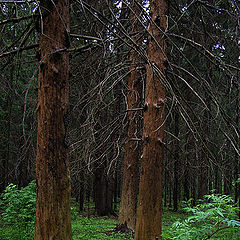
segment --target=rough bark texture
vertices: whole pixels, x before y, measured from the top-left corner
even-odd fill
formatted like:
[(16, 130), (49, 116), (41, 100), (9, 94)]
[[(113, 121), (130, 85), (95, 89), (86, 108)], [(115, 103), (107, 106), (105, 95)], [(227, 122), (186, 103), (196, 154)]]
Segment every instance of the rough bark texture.
[[(141, 101), (140, 93), (141, 91), (141, 70), (139, 69), (141, 65), (140, 60), (138, 53), (134, 49), (130, 53), (130, 75), (128, 81), (128, 93), (127, 97), (128, 113), (128, 127), (125, 146), (124, 165), (123, 178), (121, 200), (118, 223), (118, 226), (125, 225), (129, 228), (133, 230), (135, 229), (136, 219), (137, 195), (138, 191), (139, 153), (139, 142), (135, 140), (139, 138), (139, 133), (140, 111), (132, 111), (132, 110), (140, 107)], [(130, 14), (131, 21), (134, 25), (132, 31), (135, 35), (131, 38), (138, 44), (140, 44), (141, 39), (137, 33), (139, 33), (141, 27), (136, 19), (134, 14)], [(133, 5), (132, 7), (135, 11), (134, 12), (139, 16), (140, 11), (137, 6)]]
[(150, 2), (152, 18), (153, 21), (150, 22), (149, 31), (152, 35), (149, 39), (148, 57), (151, 64), (147, 66), (145, 104), (143, 138), (143, 144), (142, 165), (139, 189), (139, 197), (137, 213), (137, 219), (135, 236), (135, 240), (150, 240), (161, 239), (161, 220), (162, 186), (162, 166), (163, 148), (162, 144), (163, 140), (163, 127), (164, 117), (165, 93), (162, 82), (164, 77), (166, 57), (165, 53), (166, 49), (166, 44), (164, 36), (162, 32), (167, 28), (167, 19), (166, 14), (167, 8), (167, 4), (166, 0), (152, 0)]
[(70, 211), (70, 181), (69, 168), (68, 131), (69, 83), (69, 58), (68, 53), (59, 51), (68, 47), (68, 43), (69, 23), (70, 19), (69, 14), (69, 0), (59, 0), (57, 1), (40, 1), (42, 18), (40, 34), (40, 56), (42, 60), (39, 71), (38, 90), (38, 118), (37, 141), (36, 175), (37, 179), (37, 204), (35, 234), (35, 240), (68, 240), (72, 239)]

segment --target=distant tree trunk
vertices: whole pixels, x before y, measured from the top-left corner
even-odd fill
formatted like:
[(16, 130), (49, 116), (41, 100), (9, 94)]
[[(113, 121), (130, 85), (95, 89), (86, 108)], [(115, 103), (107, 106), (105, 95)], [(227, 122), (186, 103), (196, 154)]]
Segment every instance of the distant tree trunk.
[(84, 210), (84, 206), (85, 194), (84, 183), (81, 183), (79, 191), (78, 199), (79, 205), (79, 211), (83, 211)]
[(6, 130), (5, 132), (6, 136), (4, 140), (3, 138), (3, 142), (4, 150), (5, 150), (3, 154), (2, 171), (1, 170), (2, 176), (0, 182), (1, 183), (0, 190), (0, 194), (6, 188), (9, 183), (9, 162), (10, 158), (11, 130), (12, 115), (13, 97), (13, 76), (14, 66), (12, 66), (10, 74), (9, 84), (9, 88), (8, 93), (6, 107), (5, 111), (7, 112), (6, 121), (6, 125), (4, 130)]
[[(236, 112), (236, 116), (235, 123), (236, 121), (236, 126), (238, 126), (237, 130), (239, 134), (240, 132), (239, 124), (240, 122), (240, 90), (240, 86), (237, 86), (237, 95)], [(234, 170), (234, 179), (235, 181), (239, 179), (240, 179), (240, 158), (236, 151), (235, 153)], [(239, 201), (238, 202), (238, 206), (240, 209), (240, 184), (239, 182), (235, 184), (235, 202)], [(238, 146), (240, 146), (240, 139), (237, 140)], [(238, 213), (239, 219), (240, 221), (240, 210)], [(239, 73), (238, 74), (239, 76)]]
[[(123, 175), (122, 192), (120, 208), (118, 222), (118, 227), (124, 224), (129, 228), (133, 230), (135, 229), (136, 219), (137, 195), (138, 191), (139, 165), (139, 155), (140, 147), (139, 143), (137, 139), (139, 138), (140, 115), (139, 111), (134, 111), (134, 109), (139, 108), (141, 103), (141, 70), (137, 68), (141, 66), (139, 54), (133, 49), (130, 53), (130, 69), (131, 73), (128, 79), (128, 93), (127, 97), (128, 113), (128, 126), (125, 146), (124, 165)], [(141, 44), (141, 38), (138, 34), (140, 30), (139, 22), (138, 21), (132, 12), (130, 15), (130, 21), (134, 24), (132, 31), (135, 34), (132, 38), (136, 44)], [(139, 17), (139, 11), (138, 7), (134, 4), (132, 8)]]
[(37, 140), (36, 174), (37, 180), (37, 198), (35, 236), (35, 240), (61, 240), (72, 240), (70, 209), (70, 186), (69, 163), (68, 134), (69, 110), (69, 57), (67, 52), (60, 51), (70, 46), (68, 40), (70, 20), (69, 11), (69, 0), (59, 0), (57, 1), (40, 1), (41, 16), (42, 18), (39, 49), (42, 62), (39, 69), (38, 88), (38, 117)]
[[(85, 172), (81, 171), (76, 178), (71, 178), (72, 186), (71, 184), (72, 192), (72, 197), (75, 197), (76, 199), (77, 204), (78, 202), (79, 210), (80, 212), (84, 210), (85, 192), (86, 192), (85, 187), (86, 178), (84, 173)], [(81, 169), (80, 167), (79, 169)]]
[(189, 165), (187, 161), (189, 160), (187, 158), (186, 162), (184, 176), (183, 184), (184, 198), (185, 201), (188, 201), (190, 197), (189, 184), (190, 184), (189, 181)]
[(193, 174), (192, 178), (191, 191), (192, 205), (195, 206), (196, 204), (196, 199), (197, 201), (196, 196), (196, 191), (197, 187), (196, 178)]
[(163, 182), (164, 190), (164, 195), (163, 199), (164, 203), (164, 207), (167, 207), (168, 201), (168, 193), (169, 195), (168, 191), (169, 193), (168, 188), (169, 190), (168, 181), (169, 183), (168, 178), (168, 174), (166, 170), (166, 168), (163, 170), (165, 170), (163, 174), (164, 178), (164, 184)]
[(214, 188), (216, 191), (216, 193), (220, 193), (222, 192), (221, 189), (222, 189), (221, 184), (221, 179), (219, 171), (218, 166), (215, 166), (214, 169)]
[(114, 183), (114, 187), (113, 200), (114, 205), (113, 208), (114, 212), (118, 211), (117, 210), (118, 204), (118, 195), (119, 181), (118, 172), (115, 173)]
[[(208, 143), (210, 142), (209, 137), (210, 139), (210, 115), (209, 113), (205, 111), (204, 116), (204, 121), (202, 124), (203, 126), (201, 127), (203, 131), (202, 130), (202, 134), (204, 141), (204, 143), (201, 143), (201, 145), (199, 151), (199, 156), (198, 163), (199, 161), (198, 181), (198, 199), (203, 199), (204, 195), (208, 194), (209, 190), (209, 155), (208, 151), (206, 147), (206, 144), (209, 145)], [(209, 104), (210, 100), (207, 95), (206, 98), (208, 99), (206, 100)], [(210, 105), (208, 104), (208, 106), (210, 110)]]
[[(174, 178), (173, 195), (173, 210), (176, 211), (178, 210), (178, 206), (179, 190), (180, 186), (179, 185), (179, 170), (180, 172), (179, 165), (179, 143), (178, 139), (176, 139), (175, 145), (174, 148)], [(179, 134), (179, 114), (177, 108), (175, 114), (174, 112), (175, 124), (175, 137), (178, 138)]]
[(163, 136), (164, 130), (163, 125), (164, 121), (165, 91), (162, 82), (165, 78), (166, 48), (165, 38), (162, 31), (164, 31), (167, 27), (167, 19), (166, 15), (167, 7), (167, 0), (150, 0), (152, 22), (150, 22), (149, 31), (152, 36), (149, 37), (148, 56), (150, 62), (147, 66), (146, 86), (144, 112), (143, 145), (142, 161), (139, 191), (139, 198), (137, 210), (137, 218), (135, 236), (135, 240), (156, 240), (156, 238), (161, 239), (162, 205), (162, 179), (163, 145)]
[[(232, 185), (234, 170), (233, 172), (233, 167), (234, 165), (232, 159), (228, 156), (226, 156), (226, 157), (223, 170), (223, 181), (224, 185), (223, 186), (223, 190), (224, 194), (228, 195), (232, 193)], [(230, 142), (227, 142), (226, 147), (226, 149), (231, 149), (231, 147)]]
[[(99, 159), (95, 161), (94, 182), (94, 193), (95, 211), (98, 216), (106, 216), (114, 214), (113, 209), (114, 178), (113, 177), (114, 171), (113, 173), (112, 167), (110, 170), (109, 160), (113, 159), (113, 151), (110, 140), (106, 141), (107, 142), (102, 143), (103, 139), (100, 131), (104, 123), (108, 123), (111, 119), (112, 116), (108, 113), (109, 110), (103, 109), (99, 115), (98, 122), (95, 127), (98, 132), (96, 136), (97, 142), (100, 146), (95, 155), (96, 159)], [(113, 133), (112, 131), (110, 139), (113, 140)], [(107, 147), (108, 143), (111, 147), (109, 150)], [(101, 79), (105, 77), (103, 76), (99, 78)]]
[[(189, 134), (190, 133), (186, 134), (186, 140), (185, 147), (184, 152), (185, 150), (185, 157), (184, 155), (185, 160), (184, 169), (184, 175), (183, 184), (184, 200), (187, 201), (188, 201), (190, 197), (190, 186), (191, 182), (190, 177), (190, 172), (189, 155), (190, 155), (188, 150), (189, 144), (188, 145), (189, 139)], [(186, 131), (187, 133), (187, 128)]]
[(95, 171), (94, 188), (95, 195), (94, 200), (95, 198), (95, 210), (97, 215), (100, 216), (106, 216), (112, 214), (113, 214), (113, 208), (112, 204), (113, 200), (113, 192), (114, 182), (112, 178), (113, 177), (107, 177), (105, 173), (106, 166), (99, 166)]
[(204, 161), (200, 163), (199, 171), (198, 186), (198, 199), (202, 199), (204, 195), (206, 195), (208, 192), (208, 166), (206, 160), (206, 156), (203, 155), (205, 154), (201, 154), (202, 158), (198, 160), (202, 161)]
[[(198, 199), (202, 199), (204, 195), (208, 194), (209, 192), (212, 179), (212, 174), (209, 172), (211, 171), (210, 164), (211, 166), (209, 151), (213, 151), (213, 149), (211, 149), (211, 134), (212, 136), (211, 129), (211, 122), (212, 124), (211, 117), (211, 107), (212, 97), (208, 95), (205, 91), (205, 98), (206, 104), (208, 109), (204, 111), (203, 116), (203, 120), (201, 128), (202, 130), (202, 135), (204, 143), (201, 143), (200, 156), (200, 160), (199, 158), (200, 165), (198, 183)], [(211, 64), (208, 60), (204, 59), (202, 63), (205, 68), (206, 73), (205, 77), (207, 82), (208, 82), (210, 86), (212, 83), (212, 73)], [(208, 46), (209, 46), (210, 49), (211, 43), (210, 45), (211, 40), (208, 36), (207, 34), (204, 34), (202, 39), (203, 45)], [(203, 27), (205, 30), (205, 23), (203, 20), (202, 25), (203, 23)]]

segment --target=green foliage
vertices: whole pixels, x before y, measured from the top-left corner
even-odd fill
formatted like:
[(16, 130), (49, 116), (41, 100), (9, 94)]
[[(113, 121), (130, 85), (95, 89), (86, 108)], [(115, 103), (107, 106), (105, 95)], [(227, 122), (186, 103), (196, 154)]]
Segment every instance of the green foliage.
[(74, 205), (72, 202), (71, 207), (71, 219), (73, 220), (77, 219), (78, 213), (78, 209), (75, 203)]
[(236, 183), (240, 183), (240, 176), (236, 181)]
[[(163, 235), (164, 239), (192, 240), (191, 239), (197, 240), (214, 239), (223, 240), (230, 239), (235, 240), (240, 239), (240, 223), (237, 218), (238, 208), (234, 206), (232, 198), (225, 195), (210, 194), (212, 195), (206, 195), (204, 201), (194, 207), (191, 206), (191, 200), (185, 203), (188, 206), (183, 209), (187, 212), (183, 213), (164, 212), (163, 217)], [(25, 240), (33, 239), (35, 214), (36, 196), (35, 190), (36, 186), (34, 180), (26, 187), (18, 190), (16, 185), (10, 184), (1, 196), (0, 207), (0, 239), (8, 240), (12, 239)], [(133, 239), (126, 234), (116, 233), (113, 231), (117, 223), (115, 219), (93, 217), (89, 218), (79, 215), (76, 204), (72, 204), (71, 208), (72, 218), (73, 240), (84, 240), (82, 239), (97, 240), (101, 239), (110, 240), (116, 240)]]
[(36, 184), (34, 180), (26, 187), (19, 190), (15, 184), (9, 184), (1, 196), (0, 206), (1, 220), (0, 220), (2, 225), (0, 229), (0, 233), (1, 239), (31, 239), (33, 235), (34, 231), (34, 226), (36, 206)]
[(126, 234), (117, 233), (113, 232), (113, 230), (116, 226), (117, 222), (114, 220), (103, 218), (97, 218), (93, 217), (89, 218), (80, 216), (79, 217), (75, 219), (72, 223), (73, 237), (74, 240), (87, 240), (85, 239), (93, 240), (97, 240), (101, 239), (108, 240), (117, 240), (132, 239), (131, 237), (124, 235)]
[(237, 213), (239, 209), (233, 205), (233, 201), (230, 196), (224, 195), (211, 194), (204, 196), (205, 200), (196, 206), (191, 208), (188, 201), (188, 206), (184, 209), (188, 214), (193, 214), (183, 221), (176, 221), (168, 231), (162, 235), (167, 239), (191, 240), (192, 239), (196, 240), (215, 239), (240, 239), (239, 231), (240, 225), (240, 221), (238, 221)]

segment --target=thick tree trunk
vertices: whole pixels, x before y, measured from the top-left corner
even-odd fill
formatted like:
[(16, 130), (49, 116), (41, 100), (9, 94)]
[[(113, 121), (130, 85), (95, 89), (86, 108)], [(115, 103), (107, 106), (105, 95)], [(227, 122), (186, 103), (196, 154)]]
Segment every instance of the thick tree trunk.
[[(125, 224), (129, 228), (133, 230), (135, 229), (136, 219), (137, 195), (138, 191), (139, 167), (139, 156), (140, 146), (138, 140), (139, 136), (140, 118), (140, 111), (134, 111), (133, 109), (139, 108), (141, 103), (141, 98), (140, 94), (141, 90), (141, 70), (139, 69), (141, 65), (140, 61), (140, 57), (138, 53), (133, 49), (130, 53), (130, 75), (128, 81), (128, 94), (127, 98), (128, 112), (128, 127), (126, 141), (125, 146), (124, 165), (123, 178), (121, 200), (118, 223), (118, 227)], [(138, 36), (141, 27), (135, 16), (132, 12), (130, 15), (131, 22), (134, 23), (132, 31), (135, 35), (132, 37), (135, 43), (141, 44), (141, 37)], [(139, 16), (140, 12), (138, 7), (134, 4), (132, 7), (135, 13)]]
[(69, 55), (61, 50), (67, 48), (69, 44), (68, 38), (69, 30), (69, 0), (59, 0), (57, 1), (40, 1), (42, 18), (40, 38), (40, 55), (42, 62), (39, 69), (38, 92), (38, 118), (37, 141), (36, 175), (37, 179), (37, 204), (36, 217), (35, 240), (68, 240), (72, 239), (70, 211), (70, 186), (69, 163), (68, 138), (68, 124), (69, 120), (68, 116), (69, 98)]
[(167, 7), (167, 0), (153, 0), (150, 1), (152, 20), (149, 27), (149, 31), (152, 35), (149, 39), (149, 47), (148, 51), (149, 65), (147, 65), (146, 87), (144, 113), (143, 145), (142, 162), (139, 191), (139, 198), (137, 212), (137, 220), (136, 225), (135, 240), (152, 240), (161, 239), (162, 206), (162, 185), (163, 137), (163, 133), (165, 97), (165, 91), (162, 82), (165, 78), (166, 48), (166, 42), (162, 31), (165, 31), (167, 27), (167, 19), (166, 15)]

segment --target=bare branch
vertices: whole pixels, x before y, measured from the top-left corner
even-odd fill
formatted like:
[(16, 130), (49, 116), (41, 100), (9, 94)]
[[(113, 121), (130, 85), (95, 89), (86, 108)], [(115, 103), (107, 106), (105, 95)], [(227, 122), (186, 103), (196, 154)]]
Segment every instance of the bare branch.
[(31, 18), (38, 16), (36, 15), (31, 15), (29, 16), (25, 16), (17, 18), (6, 19), (0, 22), (0, 26), (1, 25), (9, 23), (19, 23), (21, 21), (29, 19), (33, 19)]
[(1, 1), (0, 4), (23, 4), (36, 3), (40, 1), (34, 0), (22, 0), (16, 1), (18, 0), (14, 1), (8, 0), (10, 1), (4, 0), (6, 1)]
[(5, 57), (10, 55), (15, 54), (19, 52), (21, 52), (25, 50), (28, 50), (33, 49), (39, 47), (39, 44), (35, 44), (28, 46), (24, 47), (11, 51), (0, 54), (0, 58)]

